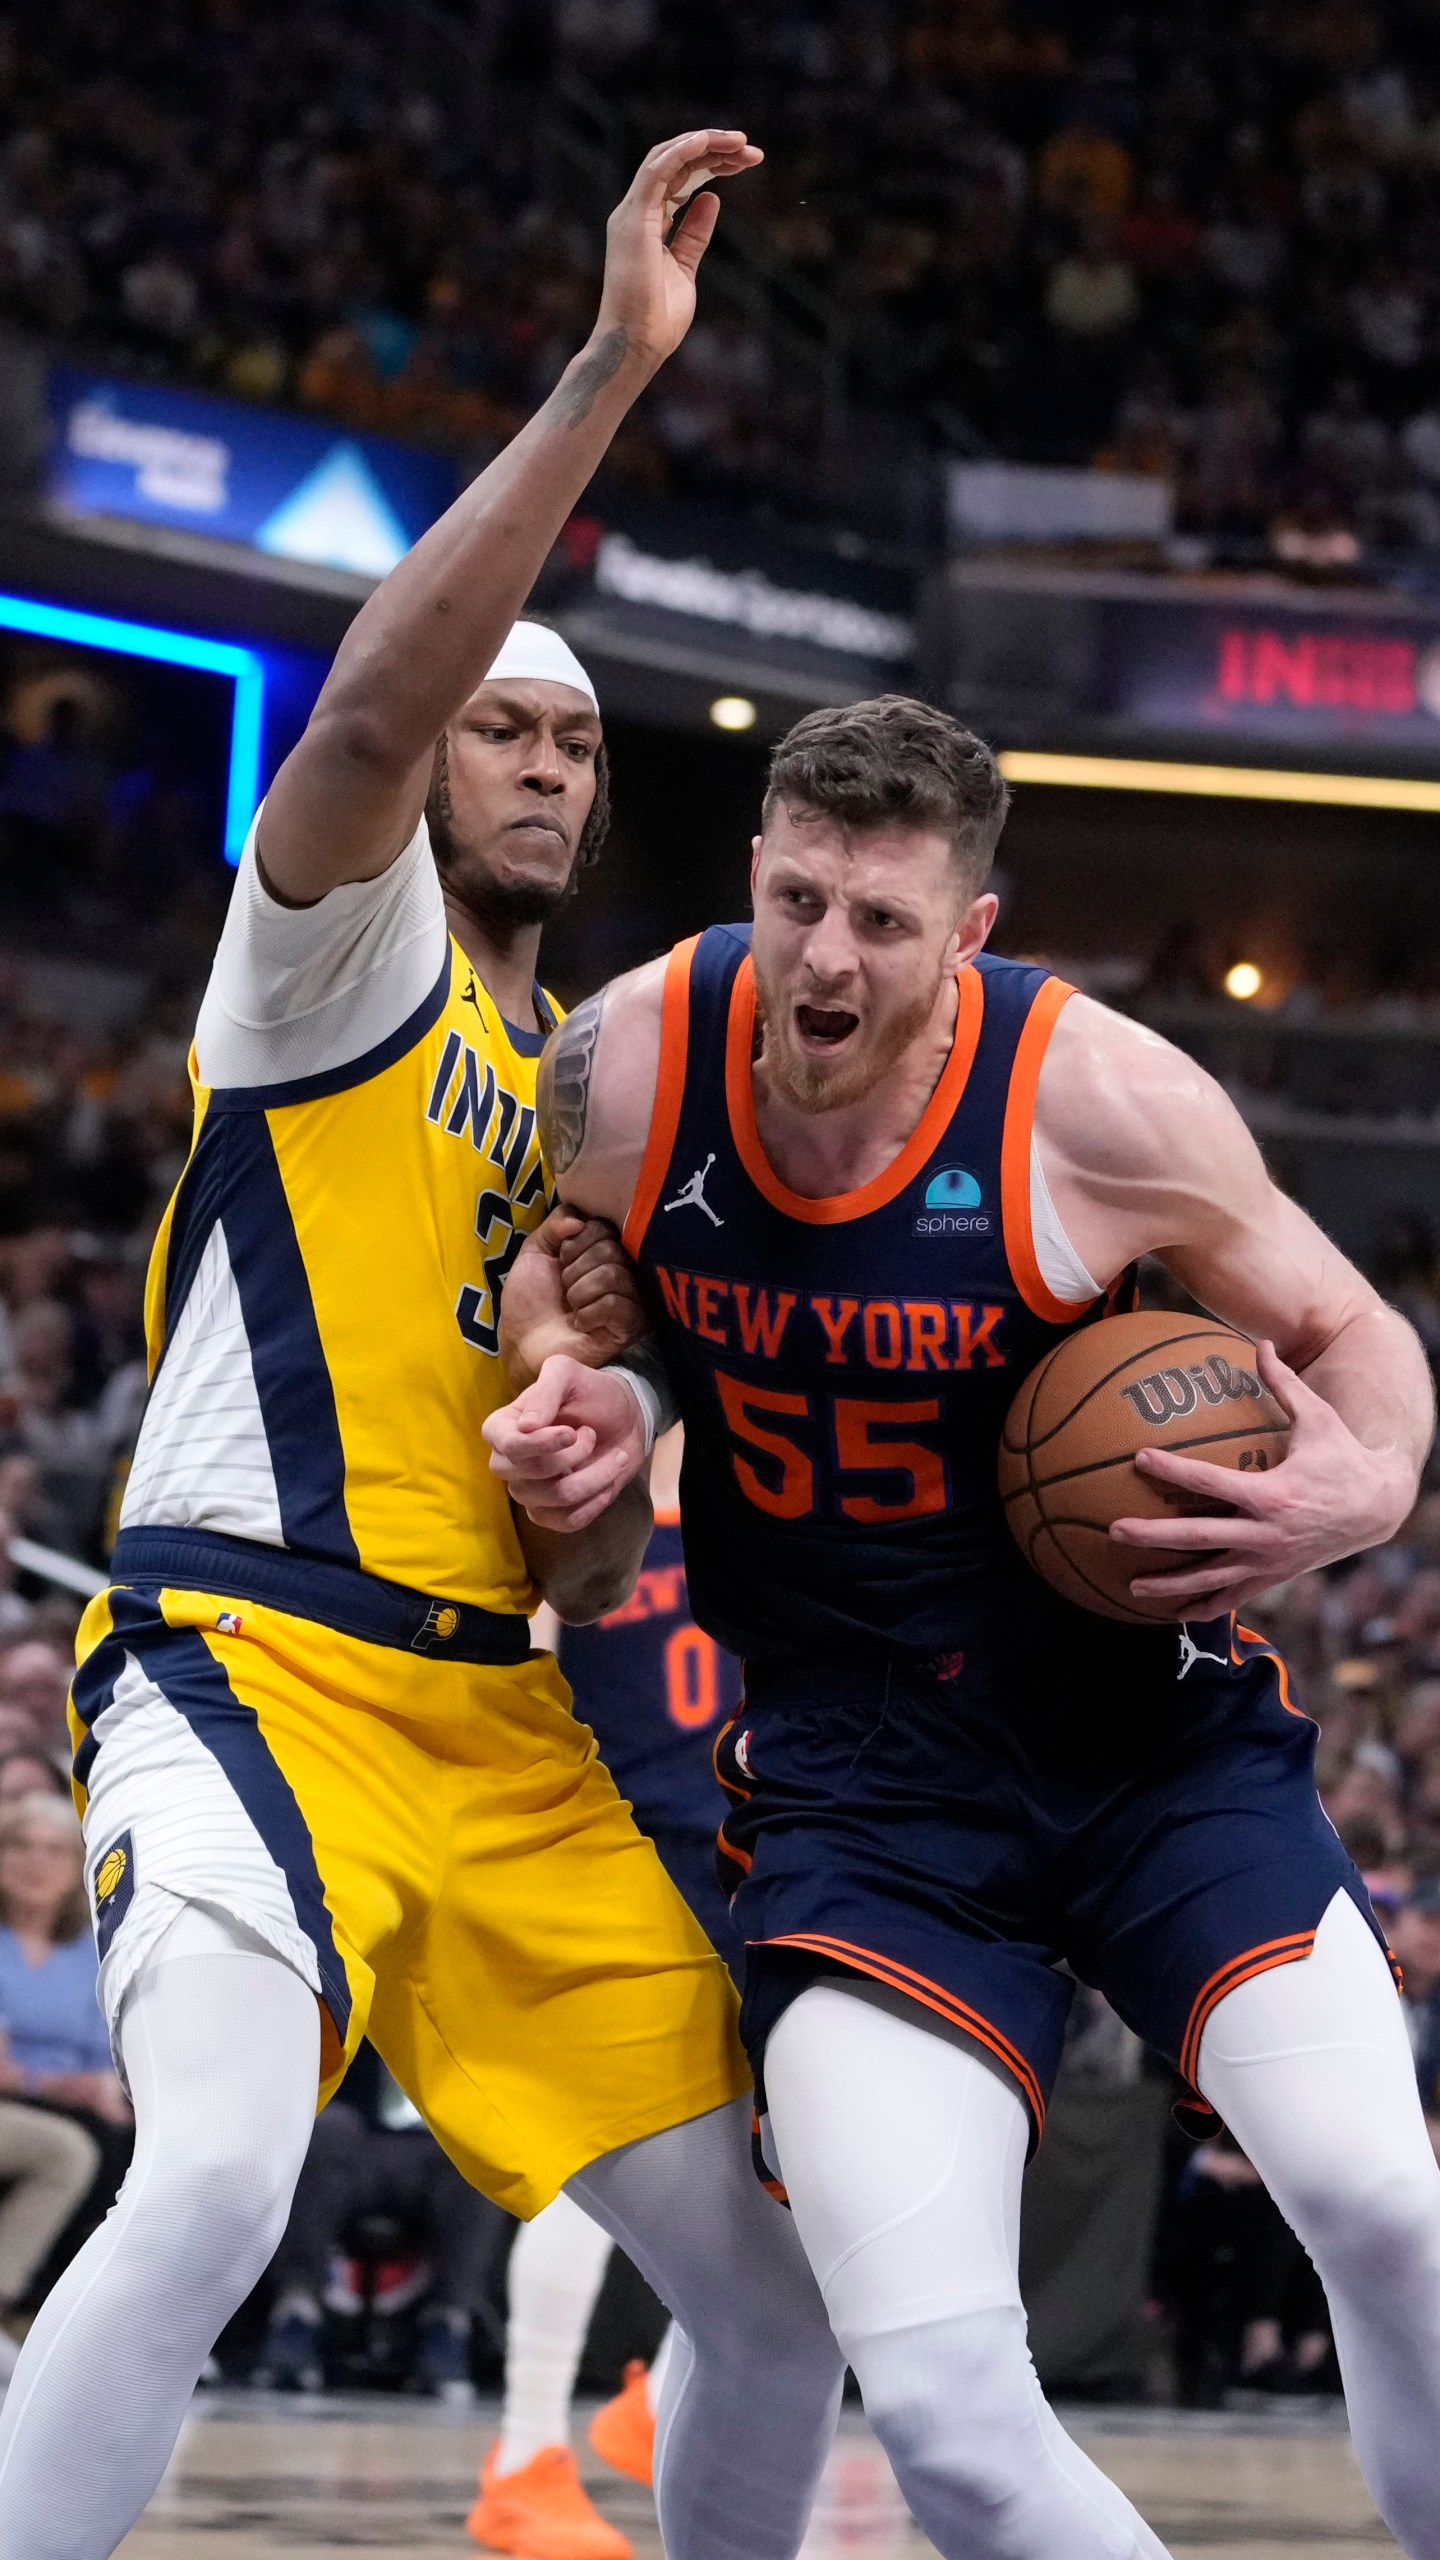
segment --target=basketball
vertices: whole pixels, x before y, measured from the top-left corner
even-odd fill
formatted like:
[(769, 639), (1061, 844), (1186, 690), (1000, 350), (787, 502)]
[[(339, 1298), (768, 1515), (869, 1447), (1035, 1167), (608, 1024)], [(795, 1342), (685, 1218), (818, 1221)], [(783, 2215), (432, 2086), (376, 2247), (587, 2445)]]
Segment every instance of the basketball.
[(1141, 1550), (1112, 1544), (1108, 1529), (1118, 1517), (1158, 1518), (1202, 1511), (1210, 1506), (1141, 1474), (1132, 1461), (1146, 1447), (1188, 1454), (1237, 1471), (1266, 1470), (1280, 1463), (1288, 1445), (1289, 1419), (1258, 1378), (1253, 1342), (1219, 1322), (1164, 1313), (1135, 1313), (1107, 1319), (1067, 1337), (1029, 1374), (1010, 1407), (1001, 1441), (998, 1479), (1009, 1525), (1029, 1563), (1064, 1597), (1103, 1616), (1138, 1623), (1167, 1620), (1163, 1606), (1134, 1599), (1131, 1580), (1198, 1562), (1194, 1551)]

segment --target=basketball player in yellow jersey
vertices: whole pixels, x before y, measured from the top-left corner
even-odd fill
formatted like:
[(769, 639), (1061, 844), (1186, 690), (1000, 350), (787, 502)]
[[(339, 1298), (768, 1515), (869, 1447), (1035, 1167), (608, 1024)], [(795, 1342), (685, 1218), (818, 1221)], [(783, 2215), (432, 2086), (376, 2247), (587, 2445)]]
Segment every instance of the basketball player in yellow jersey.
[(547, 1207), (533, 1108), (536, 1057), (553, 1013), (533, 982), (540, 930), (602, 826), (600, 721), (590, 680), (556, 635), (514, 619), (535, 574), (633, 398), (685, 332), (718, 199), (694, 188), (758, 159), (739, 133), (699, 132), (652, 152), (611, 222), (598, 326), (542, 411), (364, 606), (248, 844), (195, 1037), (196, 1142), (157, 1245), (149, 1301), (153, 1383), (114, 1558), (114, 1581), (82, 1626), (73, 1721), (107, 2015), (137, 2116), (136, 2160), (117, 2207), (51, 2296), (24, 2346), (0, 2428), (0, 2560), (107, 2560), (153, 2492), (212, 2340), (264, 2268), (285, 2219), (315, 2108), (366, 2031), (450, 2154), (487, 2194), (529, 2216), (566, 2185), (650, 2276), (684, 2333), (661, 2415), (657, 2495), (670, 2560), (792, 2560), (838, 2406), (840, 2361), (794, 2236), (750, 2176), (747, 2084), (728, 1977), (599, 1765), (550, 1656), (530, 1654), (527, 1618), (543, 1594), (566, 1616), (597, 1614), (629, 1588), (650, 1522), (643, 1491), (578, 1543), (522, 1529), (488, 1465), (481, 1425), (511, 1391), (498, 1358), (497, 1303), (507, 1264)]

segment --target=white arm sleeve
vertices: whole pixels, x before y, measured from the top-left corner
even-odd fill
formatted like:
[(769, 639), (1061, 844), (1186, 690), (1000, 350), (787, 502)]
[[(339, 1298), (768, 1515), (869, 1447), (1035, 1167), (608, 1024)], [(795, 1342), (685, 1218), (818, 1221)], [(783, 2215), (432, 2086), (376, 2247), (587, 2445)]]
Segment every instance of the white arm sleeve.
[(288, 1082), (347, 1066), (391, 1036), (430, 994), (446, 958), (448, 935), (443, 898), (423, 816), (406, 850), (377, 878), (340, 885), (314, 905), (292, 909), (273, 898), (261, 879), (254, 851), (258, 813), (245, 847), (196, 1029), (197, 1066), (203, 1084), (224, 1088)]

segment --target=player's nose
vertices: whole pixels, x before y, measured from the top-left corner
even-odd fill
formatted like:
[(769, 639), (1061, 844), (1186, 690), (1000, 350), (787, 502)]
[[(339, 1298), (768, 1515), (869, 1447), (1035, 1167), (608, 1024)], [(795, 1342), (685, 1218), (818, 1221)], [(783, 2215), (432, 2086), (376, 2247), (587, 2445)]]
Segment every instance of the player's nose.
[(805, 941), (805, 962), (810, 973), (816, 980), (838, 985), (853, 974), (858, 956), (854, 937), (843, 909), (830, 906), (811, 929)]

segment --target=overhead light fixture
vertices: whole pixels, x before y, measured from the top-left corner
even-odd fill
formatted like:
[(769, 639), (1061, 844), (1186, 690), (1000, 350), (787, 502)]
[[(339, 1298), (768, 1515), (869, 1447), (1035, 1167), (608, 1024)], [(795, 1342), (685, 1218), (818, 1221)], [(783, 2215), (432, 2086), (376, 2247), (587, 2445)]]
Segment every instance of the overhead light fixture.
[(1226, 971), (1223, 982), (1226, 993), (1236, 1000), (1249, 1001), (1258, 995), (1263, 984), (1263, 973), (1254, 962), (1238, 961)]
[(1011, 750), (998, 756), (1000, 768), (1008, 782), (1019, 783), (1431, 813), (1440, 813), (1440, 781), (1145, 760)]
[(224, 851), (231, 865), (239, 862), (258, 799), (264, 700), (264, 662), (255, 651), (236, 645), (7, 594), (0, 594), (0, 628), (220, 675), (234, 683), (226, 799)]
[(755, 725), (757, 718), (757, 707), (751, 699), (736, 695), (726, 695), (713, 700), (709, 707), (709, 718), (716, 727), (727, 732), (738, 733), (746, 731)]

